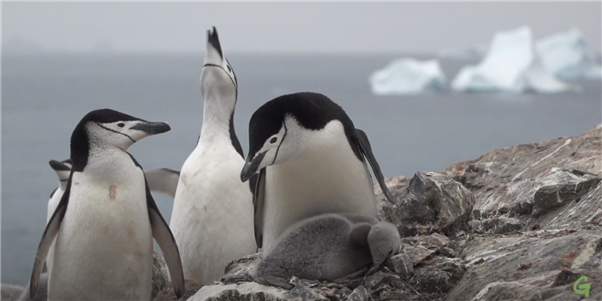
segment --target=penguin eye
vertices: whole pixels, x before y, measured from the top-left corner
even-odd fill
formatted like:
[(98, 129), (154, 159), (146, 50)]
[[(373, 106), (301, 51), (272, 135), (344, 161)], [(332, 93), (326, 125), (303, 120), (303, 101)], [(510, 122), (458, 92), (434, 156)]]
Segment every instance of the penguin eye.
[(278, 139), (276, 138), (278, 137), (272, 137), (269, 142), (272, 144), (276, 143)]
[(229, 64), (228, 66), (227, 64), (227, 68), (229, 72), (232, 72), (232, 70)]
[(117, 126), (121, 128), (122, 128), (126, 125), (123, 123), (118, 123)]

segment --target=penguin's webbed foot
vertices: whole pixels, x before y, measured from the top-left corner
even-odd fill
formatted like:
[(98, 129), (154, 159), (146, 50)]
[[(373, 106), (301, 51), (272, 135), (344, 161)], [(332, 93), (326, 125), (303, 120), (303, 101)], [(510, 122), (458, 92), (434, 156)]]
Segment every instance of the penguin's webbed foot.
[(358, 277), (363, 276), (367, 273), (368, 269), (367, 267), (359, 270), (350, 274), (334, 280), (335, 283), (344, 283), (348, 282), (353, 279)]

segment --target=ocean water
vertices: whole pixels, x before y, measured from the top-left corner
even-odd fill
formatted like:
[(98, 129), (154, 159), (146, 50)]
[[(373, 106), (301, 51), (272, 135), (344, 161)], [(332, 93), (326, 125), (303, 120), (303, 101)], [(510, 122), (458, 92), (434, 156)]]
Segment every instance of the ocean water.
[[(202, 104), (198, 83), (203, 58), (202, 54), (72, 54), (41, 54), (25, 56), (4, 55), (2, 59), (2, 191), (1, 252), (2, 282), (25, 285), (29, 278), (37, 246), (45, 225), (48, 196), (57, 185), (57, 179), (47, 162), (52, 159), (61, 160), (69, 157), (69, 138), (74, 127), (87, 111), (108, 107), (148, 120), (168, 122), (173, 128), (170, 132), (143, 140), (129, 150), (145, 168), (167, 167), (179, 170), (196, 143), (202, 121)], [(582, 82), (583, 92), (548, 95), (460, 94), (446, 90), (440, 93), (411, 96), (376, 96), (371, 94), (367, 79), (371, 72), (384, 66), (398, 55), (281, 55), (228, 53), (228, 57), (236, 72), (239, 82), (239, 96), (234, 125), (246, 153), (247, 145), (247, 123), (254, 110), (270, 99), (289, 92), (312, 91), (324, 93), (342, 106), (352, 118), (356, 126), (367, 132), (385, 176), (411, 175), (417, 171), (442, 169), (456, 161), (472, 159), (492, 149), (579, 134), (601, 122), (601, 81)], [(155, 194), (156, 201), (164, 217), (170, 220), (172, 199)], [(467, 62), (443, 61), (443, 67), (449, 80)]]

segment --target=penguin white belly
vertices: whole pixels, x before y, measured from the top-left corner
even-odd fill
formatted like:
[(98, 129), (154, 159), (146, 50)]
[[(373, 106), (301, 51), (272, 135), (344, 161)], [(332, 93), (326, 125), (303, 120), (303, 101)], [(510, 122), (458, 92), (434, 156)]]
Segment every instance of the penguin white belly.
[[(49, 201), (47, 211), (47, 222), (49, 221), (57, 207), (64, 193), (64, 190), (59, 187), (56, 190)], [(55, 243), (54, 241), (51, 245), (46, 261), (47, 271), (49, 273), (52, 266), (53, 257), (54, 253)]]
[(269, 252), (278, 240), (281, 234), (292, 224), (303, 219), (323, 213), (354, 213), (371, 216), (376, 216), (376, 205), (371, 178), (365, 164), (358, 159), (350, 148), (346, 140), (337, 143), (337, 150), (325, 149), (321, 152), (309, 154), (282, 164), (273, 165), (267, 168), (266, 181), (263, 236), (263, 252)]
[(101, 181), (97, 178), (92, 178), (84, 173), (74, 173), (70, 193), (69, 203), (56, 240), (53, 264), (49, 280), (49, 300), (149, 300), (151, 295), (152, 261), (152, 233), (147, 209), (145, 187), (142, 172), (139, 168), (118, 169), (117, 175), (105, 181)]
[(175, 197), (170, 225), (180, 251), (183, 264), (185, 279), (190, 279), (201, 284), (209, 284), (223, 276), (225, 267), (230, 261), (256, 252), (256, 245), (254, 237), (254, 228), (252, 196), (248, 183), (240, 182), (240, 171), (245, 162), (233, 148), (230, 141), (212, 141), (208, 143), (201, 140), (198, 147), (194, 150), (183, 165)]

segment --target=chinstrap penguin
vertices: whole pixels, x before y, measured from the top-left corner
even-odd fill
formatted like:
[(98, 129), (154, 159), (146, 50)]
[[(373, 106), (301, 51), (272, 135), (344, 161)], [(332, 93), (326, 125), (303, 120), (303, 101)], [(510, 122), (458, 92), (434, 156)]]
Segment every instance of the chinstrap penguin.
[(86, 114), (74, 129), (71, 138), (71, 154), (72, 168), (64, 193), (45, 229), (38, 247), (29, 287), (30, 298), (34, 298), (44, 263), (47, 257), (51, 244), (55, 243), (54, 256), (48, 282), (48, 300), (74, 300), (93, 299), (116, 300), (149, 300), (151, 296), (151, 283), (153, 263), (153, 236), (162, 250), (178, 297), (184, 292), (184, 282), (179, 251), (169, 228), (160, 213), (151, 194), (141, 166), (127, 151), (134, 143), (146, 137), (170, 131), (170, 126), (162, 122), (151, 122), (109, 109), (100, 109)]
[(254, 201), (255, 235), (258, 246), (263, 247), (263, 252), (269, 252), (283, 232), (296, 222), (322, 213), (352, 213), (376, 217), (376, 205), (372, 180), (366, 162), (370, 164), (378, 182), (388, 200), (394, 204), (394, 199), (386, 186), (379, 166), (372, 152), (368, 138), (362, 130), (356, 128), (351, 120), (342, 108), (327, 97), (319, 93), (303, 92), (280, 96), (266, 103), (254, 112), (249, 123), (249, 152), (240, 176), (243, 182), (249, 180), (255, 173), (259, 173), (254, 190)]
[[(49, 162), (50, 167), (54, 170), (58, 178), (59, 183), (57, 188), (51, 193), (50, 198), (47, 205), (47, 224), (60, 201), (66, 188), (68, 179), (71, 171), (72, 163), (70, 159), (63, 160), (63, 161), (51, 160)], [(50, 249), (45, 265), (45, 271), (49, 273), (52, 263), (54, 251), (54, 241), (50, 248)]]
[(185, 277), (200, 284), (209, 284), (223, 276), (225, 267), (230, 261), (255, 252), (257, 248), (253, 235), (253, 212), (252, 195), (249, 185), (240, 181), (239, 174), (244, 164), (242, 149), (235, 133), (233, 121), (238, 89), (236, 77), (222, 50), (216, 29), (214, 26), (212, 31), (208, 31), (208, 37), (204, 62), (200, 78), (200, 89), (204, 102), (203, 119), (200, 137), (195, 148), (182, 166), (171, 218), (170, 225), (181, 252)]
[(371, 266), (370, 274), (382, 266), (391, 255), (399, 249), (400, 243), (400, 236), (397, 229), (393, 224), (386, 222), (381, 222), (372, 217), (350, 214), (323, 214), (303, 220), (293, 225), (283, 233), (282, 237), (273, 249), (263, 255), (263, 260), (257, 265), (256, 276), (261, 278), (267, 276), (274, 276), (288, 279), (293, 276), (306, 279), (334, 281), (358, 271)]
[[(148, 184), (149, 188), (152, 192), (158, 192), (174, 198), (179, 176), (179, 172), (168, 168), (158, 168), (144, 171)], [(49, 164), (54, 171), (55, 171), (59, 181), (58, 187), (52, 191), (48, 204), (47, 213), (47, 222), (49, 221), (57, 206), (66, 188), (67, 183), (71, 170), (71, 159), (67, 159), (62, 161), (50, 160)], [(54, 241), (50, 249), (43, 272), (48, 272), (52, 264), (54, 249)]]

